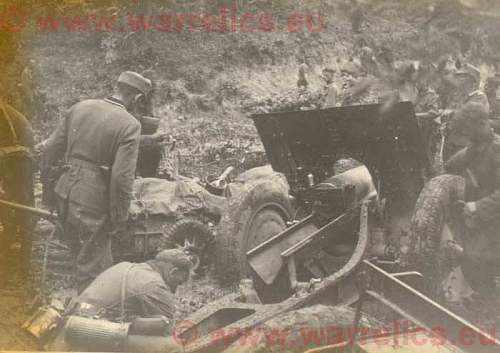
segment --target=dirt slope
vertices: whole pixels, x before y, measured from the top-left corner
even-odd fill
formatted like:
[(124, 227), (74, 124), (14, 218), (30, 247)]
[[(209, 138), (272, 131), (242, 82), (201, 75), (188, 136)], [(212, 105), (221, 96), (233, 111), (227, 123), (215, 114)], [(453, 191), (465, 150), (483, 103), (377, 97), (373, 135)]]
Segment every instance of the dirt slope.
[[(169, 128), (179, 141), (179, 146), (189, 155), (187, 163), (192, 165), (186, 172), (200, 173), (206, 163), (214, 162), (221, 150), (229, 149), (240, 158), (245, 152), (259, 149), (259, 143), (250, 120), (243, 118), (251, 111), (298, 108), (295, 101), (302, 100), (305, 106), (317, 106), (323, 93), (322, 69), (328, 68), (336, 69), (335, 81), (339, 88), (348, 89), (361, 77), (359, 53), (364, 45), (372, 48), (375, 53), (388, 48), (395, 60), (419, 60), (433, 63), (444, 54), (460, 57), (476, 65), (496, 64), (500, 46), (495, 40), (499, 24), (494, 17), (480, 17), (477, 10), (464, 7), (456, 0), (395, 1), (389, 0), (365, 0), (360, 2), (364, 20), (359, 34), (351, 30), (352, 7), (344, 0), (332, 1), (266, 2), (256, 1), (241, 3), (237, 14), (264, 12), (284, 21), (291, 13), (323, 15), (322, 31), (311, 33), (305, 28), (298, 33), (281, 32), (261, 33), (185, 31), (181, 33), (133, 32), (119, 33), (68, 32), (60, 28), (57, 32), (37, 33), (25, 42), (24, 49), (35, 61), (35, 78), (47, 111), (36, 122), (42, 132), (40, 138), (45, 137), (67, 108), (81, 99), (106, 96), (112, 89), (113, 81), (121, 71), (129, 69), (145, 73), (156, 82), (156, 114), (161, 117), (170, 116)], [(168, 13), (217, 13), (224, 2), (217, 2), (219, 7), (200, 1), (190, 1), (191, 6), (151, 1), (147, 7), (118, 4), (100, 7), (103, 14), (116, 13), (120, 16), (143, 13), (155, 15), (164, 11)], [(305, 98), (297, 90), (298, 68), (303, 61), (306, 65), (306, 76), (309, 84)], [(73, 13), (82, 16), (95, 6), (90, 1), (85, 8), (67, 5), (66, 10), (47, 12), (52, 16)], [(205, 158), (194, 158), (198, 153)]]

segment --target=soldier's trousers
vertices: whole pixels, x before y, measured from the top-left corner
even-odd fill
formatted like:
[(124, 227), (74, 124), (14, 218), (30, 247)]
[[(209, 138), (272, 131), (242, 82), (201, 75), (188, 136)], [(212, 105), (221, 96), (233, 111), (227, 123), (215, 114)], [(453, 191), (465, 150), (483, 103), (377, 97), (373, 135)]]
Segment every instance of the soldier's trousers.
[[(83, 291), (97, 276), (112, 265), (113, 261), (111, 247), (111, 237), (108, 231), (107, 215), (98, 216), (90, 210), (86, 210), (80, 205), (75, 204), (69, 201), (60, 200), (59, 205), (59, 213), (63, 231), (62, 240), (69, 246), (74, 262), (74, 271), (77, 283), (79, 293)], [(85, 218), (85, 222), (80, 221), (81, 217)], [(89, 228), (88, 224), (95, 225)]]
[(484, 225), (478, 230), (471, 231), (468, 239), (465, 243), (465, 257), (462, 265), (462, 269), (465, 277), (471, 286), (473, 290), (481, 294), (485, 297), (496, 297), (496, 288), (495, 277), (499, 274), (500, 256), (500, 242), (498, 230), (500, 225), (495, 223)]

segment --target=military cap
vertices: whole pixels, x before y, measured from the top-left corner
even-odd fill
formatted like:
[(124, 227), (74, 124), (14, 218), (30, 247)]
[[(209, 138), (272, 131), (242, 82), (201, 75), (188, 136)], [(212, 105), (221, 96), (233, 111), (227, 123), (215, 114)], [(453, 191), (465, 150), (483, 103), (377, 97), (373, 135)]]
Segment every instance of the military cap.
[(165, 262), (171, 264), (177, 268), (182, 269), (189, 271), (192, 269), (193, 265), (192, 261), (191, 261), (189, 256), (183, 250), (177, 249), (168, 249), (160, 252), (156, 255), (155, 259), (159, 261)]
[(126, 71), (121, 73), (117, 82), (125, 84), (137, 89), (141, 92), (146, 95), (151, 91), (152, 85), (151, 80), (144, 77), (138, 73), (131, 71)]

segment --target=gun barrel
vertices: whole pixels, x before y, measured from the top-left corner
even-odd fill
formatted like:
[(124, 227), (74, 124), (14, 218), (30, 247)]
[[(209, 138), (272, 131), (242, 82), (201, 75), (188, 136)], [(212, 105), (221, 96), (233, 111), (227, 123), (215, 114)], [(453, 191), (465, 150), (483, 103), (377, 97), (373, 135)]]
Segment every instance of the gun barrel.
[(24, 212), (30, 213), (34, 215), (47, 220), (54, 224), (57, 222), (57, 215), (45, 210), (33, 207), (28, 206), (21, 204), (0, 199), (0, 207), (4, 206), (5, 207), (13, 209)]

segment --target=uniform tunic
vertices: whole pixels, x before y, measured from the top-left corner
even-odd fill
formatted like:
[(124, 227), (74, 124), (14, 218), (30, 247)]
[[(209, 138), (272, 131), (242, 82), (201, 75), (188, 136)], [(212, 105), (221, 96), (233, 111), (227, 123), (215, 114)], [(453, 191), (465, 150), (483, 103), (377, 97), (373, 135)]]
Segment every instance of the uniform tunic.
[(446, 164), (445, 168), (447, 172), (457, 174), (463, 173), (468, 168), (475, 179), (476, 189), (467, 187), (466, 194), (467, 201), (475, 201), (477, 209), (476, 213), (479, 220), (479, 229), (470, 231), (469, 237), (465, 241), (466, 258), (462, 266), (463, 271), (465, 276), (474, 289), (489, 295), (494, 294), (494, 280), (500, 259), (500, 136), (495, 135), (493, 140), (482, 152), (477, 152), (468, 147), (456, 153)]
[(119, 101), (112, 99), (104, 100), (87, 100), (74, 105), (48, 141), (43, 160), (43, 168), (48, 168), (57, 164), (60, 159), (65, 158), (67, 168), (58, 181), (55, 188), (64, 236), (76, 259), (76, 277), (82, 287), (112, 264), (110, 229), (127, 220), (139, 147), (140, 131), (140, 124), (125, 108)]
[(458, 174), (469, 168), (477, 181), (479, 187), (476, 199), (467, 201), (476, 201), (477, 209), (477, 214), (480, 220), (485, 224), (497, 221), (500, 215), (500, 135), (495, 135), (493, 141), (488, 145), (484, 151), (476, 152), (472, 149), (467, 147), (455, 154), (446, 164), (446, 171), (452, 173)]
[(323, 108), (329, 108), (336, 107), (338, 106), (340, 102), (339, 95), (339, 90), (337, 86), (335, 84), (331, 83), (331, 84), (326, 85), (324, 89), (325, 94), (323, 104)]
[(140, 147), (137, 165), (137, 175), (138, 175), (144, 178), (156, 177), (158, 168), (162, 157), (162, 147), (153, 135), (158, 131), (158, 127), (147, 123), (141, 118), (141, 130)]

